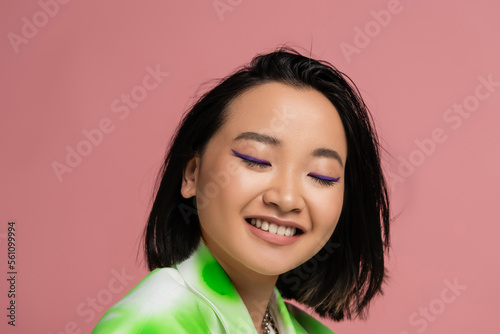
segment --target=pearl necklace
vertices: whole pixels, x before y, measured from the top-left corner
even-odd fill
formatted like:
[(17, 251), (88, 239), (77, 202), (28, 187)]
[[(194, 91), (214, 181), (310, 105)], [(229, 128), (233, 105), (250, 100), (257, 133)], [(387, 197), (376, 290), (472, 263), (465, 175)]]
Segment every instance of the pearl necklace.
[(274, 321), (269, 311), (269, 309), (267, 306), (266, 310), (262, 323), (262, 328), (264, 332), (264, 334), (269, 334), (271, 333), (271, 329), (269, 328), (273, 327), (272, 328), (276, 334), (279, 334), (278, 330)]

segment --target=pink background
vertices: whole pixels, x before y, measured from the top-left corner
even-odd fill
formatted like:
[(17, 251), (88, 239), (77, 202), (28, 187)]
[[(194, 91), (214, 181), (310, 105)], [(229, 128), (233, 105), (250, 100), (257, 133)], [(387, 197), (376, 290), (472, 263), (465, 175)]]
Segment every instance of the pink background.
[[(1, 174), (0, 201), (1, 333), (89, 333), (102, 314), (147, 274), (140, 250), (140, 237), (149, 208), (153, 183), (169, 139), (180, 118), (193, 99), (201, 83), (227, 74), (257, 53), (271, 51), (280, 43), (312, 50), (312, 55), (329, 61), (352, 77), (362, 92), (372, 112), (387, 154), (383, 157), (392, 189), (393, 215), (398, 217), (392, 225), (391, 278), (383, 296), (375, 301), (368, 320), (327, 324), (338, 333), (382, 333), (387, 334), (440, 333), (500, 333), (498, 211), (500, 119), (500, 55), (498, 14), (500, 7), (496, 1), (326, 1), (247, 1), (241, 0), (169, 1), (30, 1), (0, 3), (1, 62), (0, 125)], [(17, 221), (17, 327), (7, 326), (7, 221)], [(53, 164), (65, 165), (68, 147), (88, 154), (57, 177)], [(148, 82), (150, 90), (141, 88), (148, 69), (157, 69), (170, 74)], [(121, 94), (132, 94), (139, 100), (127, 113)], [(93, 145), (86, 144), (85, 130), (95, 135)], [(463, 117), (455, 111), (465, 103)], [(101, 124), (108, 133), (96, 134)]]

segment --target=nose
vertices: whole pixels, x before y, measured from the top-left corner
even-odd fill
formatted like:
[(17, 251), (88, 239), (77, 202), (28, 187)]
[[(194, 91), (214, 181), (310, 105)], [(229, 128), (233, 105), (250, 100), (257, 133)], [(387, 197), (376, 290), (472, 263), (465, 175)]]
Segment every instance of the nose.
[(305, 203), (303, 195), (303, 190), (300, 183), (300, 178), (290, 172), (284, 172), (280, 173), (277, 173), (263, 195), (263, 200), (266, 204), (274, 206), (278, 208), (283, 212), (300, 212), (304, 209)]

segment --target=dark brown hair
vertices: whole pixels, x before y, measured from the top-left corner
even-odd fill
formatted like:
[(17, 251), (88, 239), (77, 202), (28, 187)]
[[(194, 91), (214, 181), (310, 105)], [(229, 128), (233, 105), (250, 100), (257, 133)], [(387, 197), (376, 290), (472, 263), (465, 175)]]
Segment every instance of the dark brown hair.
[(188, 161), (197, 153), (202, 153), (209, 140), (226, 120), (229, 104), (248, 89), (267, 82), (279, 82), (300, 88), (313, 88), (328, 98), (338, 111), (345, 131), (347, 142), (347, 158), (345, 166), (345, 184), (343, 208), (336, 229), (322, 250), (304, 264), (280, 276), (276, 284), (283, 298), (295, 300), (314, 309), (320, 316), (338, 320), (355, 316), (363, 318), (373, 297), (382, 291), (382, 285), (387, 276), (383, 255), (389, 249), (389, 202), (386, 184), (380, 164), (380, 147), (370, 114), (355, 85), (349, 78), (327, 62), (306, 57), (289, 48), (283, 47), (274, 52), (256, 56), (249, 65), (243, 67), (221, 81), (197, 101), (185, 115), (171, 140), (170, 147), (159, 175), (156, 195), (145, 231), (145, 251), (149, 269), (171, 266), (188, 258), (198, 246), (201, 232), (194, 198), (184, 199), (180, 193), (183, 171)]

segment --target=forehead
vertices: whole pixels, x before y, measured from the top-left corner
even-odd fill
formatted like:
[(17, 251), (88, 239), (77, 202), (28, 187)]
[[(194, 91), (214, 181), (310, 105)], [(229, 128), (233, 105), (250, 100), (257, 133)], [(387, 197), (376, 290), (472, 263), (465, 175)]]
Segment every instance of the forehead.
[(340, 151), (346, 151), (345, 134), (339, 114), (331, 102), (323, 94), (316, 90), (308, 87), (298, 88), (278, 82), (270, 82), (251, 88), (238, 97), (229, 105), (227, 120), (220, 130), (228, 136), (234, 137), (244, 131), (253, 131), (272, 136), (285, 141), (303, 142), (305, 143), (313, 141), (318, 145), (335, 144)]

